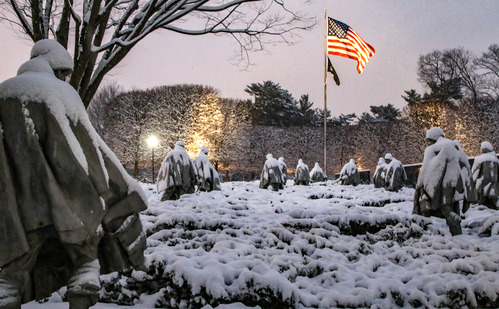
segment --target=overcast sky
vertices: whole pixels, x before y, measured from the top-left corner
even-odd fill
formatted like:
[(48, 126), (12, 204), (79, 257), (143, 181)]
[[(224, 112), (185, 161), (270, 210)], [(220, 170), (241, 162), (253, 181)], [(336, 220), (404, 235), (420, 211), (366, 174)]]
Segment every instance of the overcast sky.
[[(297, 99), (303, 94), (309, 94), (316, 107), (324, 107), (323, 81), (324, 27), (323, 15), (326, 7), (329, 16), (348, 24), (371, 45), (376, 49), (376, 53), (370, 60), (362, 74), (356, 72), (356, 61), (336, 56), (330, 56), (341, 80), (341, 86), (337, 87), (330, 77), (328, 85), (328, 107), (334, 115), (353, 112), (358, 114), (369, 110), (369, 105), (384, 105), (391, 103), (400, 109), (406, 105), (401, 96), (405, 90), (413, 89), (422, 90), (416, 76), (417, 62), (420, 55), (434, 51), (463, 46), (480, 56), (491, 44), (499, 44), (499, 0), (363, 0), (312, 0), (310, 4), (302, 4), (302, 10), (317, 17), (318, 24), (312, 31), (300, 33), (301, 38), (294, 46), (282, 45), (268, 46), (267, 51), (251, 54), (252, 65), (247, 71), (231, 64), (231, 58), (237, 49), (236, 43), (228, 37), (214, 36), (194, 37), (176, 34), (164, 31), (155, 33), (137, 45), (134, 49), (106, 80), (114, 80), (127, 89), (186, 83), (209, 85), (219, 89), (224, 97), (245, 99), (250, 97), (243, 91), (248, 84), (269, 80), (278, 83)], [(0, 81), (14, 76), (19, 66), (28, 59), (32, 43), (20, 39), (4, 24), (0, 24), (0, 56), (2, 60), (0, 67)], [(286, 0), (294, 2), (307, 2), (300, 0)]]

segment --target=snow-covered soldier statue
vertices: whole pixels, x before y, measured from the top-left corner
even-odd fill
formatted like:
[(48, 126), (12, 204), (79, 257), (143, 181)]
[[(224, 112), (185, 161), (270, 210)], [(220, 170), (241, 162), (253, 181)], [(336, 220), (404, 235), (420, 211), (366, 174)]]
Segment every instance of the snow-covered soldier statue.
[(493, 209), (499, 209), (499, 200), (498, 196), (499, 192), (499, 161), (490, 142), (485, 141), (481, 143), (481, 155), (475, 158), (471, 171), (471, 177), (473, 197), (473, 201), (479, 204), (481, 204)]
[(307, 164), (304, 163), (302, 159), (299, 159), (295, 174), (294, 185), (304, 185), (308, 186), (310, 182), (310, 172)]
[(391, 163), (390, 162), (394, 159), (391, 153), (386, 153), (384, 157), (385, 162), (387, 165)]
[(469, 206), (468, 200), (470, 196), (470, 168), (468, 159), (457, 140), (452, 141), (444, 137), (444, 132), (438, 126), (427, 130), (426, 137), (430, 144), (425, 150), (423, 162), (417, 181), (414, 199), (414, 206), (413, 213), (427, 217), (433, 216), (445, 218), (447, 224), (452, 235), (457, 235), (462, 234), (460, 214), (460, 201), (463, 201), (463, 212), (466, 212)]
[(340, 173), (339, 179), (339, 183), (342, 185), (351, 185), (356, 186), (360, 184), (360, 175), (356, 165), (354, 159), (350, 159), (350, 161), (344, 165)]
[(173, 150), (169, 152), (163, 161), (158, 173), (157, 186), (157, 192), (160, 193), (164, 191), (160, 201), (171, 200), (177, 200), (181, 195), (195, 192), (195, 186), (197, 183), (197, 176), (195, 172), (194, 166), (188, 154), (185, 149), (184, 141), (177, 141)]
[(272, 154), (267, 154), (263, 169), (261, 175), (260, 188), (266, 189), (270, 186), (272, 190), (277, 191), (283, 187), (283, 182), (282, 173), (279, 162), (274, 158), (273, 158)]
[(389, 152), (385, 157), (385, 162), (387, 162), (385, 177), (385, 189), (388, 191), (398, 192), (405, 184), (407, 180), (407, 176), (404, 168), (401, 162), (393, 157)]
[(385, 183), (386, 169), (387, 165), (384, 158), (380, 157), (375, 171), (373, 175), (373, 179), (374, 187), (377, 188), (383, 188), (385, 187)]
[(283, 189), (285, 184), (286, 184), (287, 178), (287, 166), (285, 162), (283, 157), (279, 157), (278, 161), (279, 163), (282, 175), (282, 182), (281, 189)]
[(221, 186), (218, 173), (215, 169), (210, 162), (208, 158), (209, 149), (203, 145), (199, 154), (194, 158), (193, 162), (194, 168), (198, 178), (199, 189), (203, 191), (207, 191), (209, 192), (215, 190), (221, 190)]
[(310, 172), (310, 181), (313, 182), (321, 182), (325, 181), (326, 177), (326, 176), (322, 169), (319, 165), (320, 164), (316, 162), (313, 169)]
[(145, 239), (138, 213), (146, 209), (146, 200), (142, 189), (124, 170), (115, 155), (100, 138), (91, 125), (79, 95), (69, 84), (63, 81), (72, 71), (73, 63), (71, 55), (55, 40), (40, 40), (32, 47), (30, 60), (21, 65), (16, 76), (0, 84), (0, 288), (0, 308), (21, 308), (21, 303), (46, 297), (66, 284), (70, 309), (88, 308), (97, 302), (100, 288), (99, 274), (142, 266), (144, 259)]

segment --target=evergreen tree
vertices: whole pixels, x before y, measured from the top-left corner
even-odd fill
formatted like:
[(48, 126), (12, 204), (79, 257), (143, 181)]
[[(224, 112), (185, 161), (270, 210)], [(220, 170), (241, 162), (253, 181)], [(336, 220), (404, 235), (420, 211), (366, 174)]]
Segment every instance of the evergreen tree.
[(287, 126), (292, 125), (299, 121), (300, 113), (296, 101), (288, 91), (284, 89), (278, 84), (271, 81), (266, 81), (263, 83), (255, 83), (248, 85), (245, 91), (254, 97), (253, 107), (251, 113), (254, 124), (264, 125)]
[(335, 125), (345, 126), (349, 125), (353, 122), (356, 117), (356, 115), (355, 113), (352, 113), (348, 114), (339, 114), (341, 115), (337, 117), (333, 117), (331, 120), (331, 123)]
[(369, 112), (363, 112), (358, 118), (359, 122), (362, 123), (375, 122), (376, 120), (376, 118), (372, 116)]
[(414, 89), (410, 89), (412, 90), (405, 90), (406, 96), (402, 95), (402, 97), (409, 105), (413, 104), (417, 104), (422, 102), (422, 96)]
[[(324, 126), (324, 109), (319, 108), (315, 110), (316, 115), (317, 123), (319, 126)], [(328, 109), (326, 110), (326, 114), (327, 124), (332, 123), (331, 115), (331, 111)]]
[(313, 104), (314, 103), (309, 101), (309, 94), (305, 94), (300, 97), (300, 98), (298, 102), (300, 117), (297, 122), (296, 125), (314, 126), (317, 122), (317, 117), (316, 110), (312, 109)]
[(382, 105), (378, 106), (370, 106), (371, 113), (373, 114), (376, 121), (391, 121), (395, 120), (401, 116), (401, 111), (398, 109), (393, 105), (389, 103), (385, 106)]

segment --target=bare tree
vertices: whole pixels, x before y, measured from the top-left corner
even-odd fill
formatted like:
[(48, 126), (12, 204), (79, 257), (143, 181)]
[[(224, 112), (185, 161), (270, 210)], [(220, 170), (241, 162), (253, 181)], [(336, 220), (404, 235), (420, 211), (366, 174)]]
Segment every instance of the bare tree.
[(401, 120), (392, 120), (390, 121), (379, 121), (363, 122), (356, 125), (356, 136), (354, 140), (356, 141), (356, 149), (361, 159), (359, 163), (365, 168), (370, 169), (373, 173), (379, 158), (384, 156), (388, 151), (397, 157), (399, 157), (397, 153), (399, 149), (400, 143), (403, 138), (400, 128), (401, 124)]
[(319, 162), (322, 166), (323, 158), (323, 129), (318, 127), (304, 126), (295, 126), (286, 128), (286, 133), (284, 141), (286, 146), (284, 156), (288, 165), (288, 169), (293, 172), (300, 158), (312, 168), (314, 163)]
[(149, 90), (152, 94), (155, 106), (151, 121), (154, 123), (154, 134), (158, 137), (159, 141), (158, 158), (163, 159), (167, 152), (173, 149), (175, 142), (182, 140), (186, 143), (189, 139), (189, 134), (195, 120), (195, 109), (208, 98), (217, 98), (218, 90), (212, 87), (199, 85), (194, 85), (180, 84), (182, 85), (164, 86), (156, 87)]
[(420, 104), (410, 104), (404, 108), (405, 119), (408, 123), (406, 134), (414, 137), (420, 142), (417, 144), (419, 149), (414, 149), (415, 153), (423, 153), (426, 146), (424, 143), (426, 134), (426, 131), (432, 127), (439, 127), (443, 129), (447, 138), (455, 138), (456, 106), (448, 103), (431, 102)]
[(188, 135), (185, 148), (191, 158), (197, 155), (202, 146), (205, 146), (212, 150), (212, 142), (221, 132), (221, 124), (223, 120), (223, 115), (220, 110), (220, 100), (217, 90), (213, 89), (213, 91), (204, 93), (194, 102), (191, 113), (194, 120), (189, 126), (187, 135)]
[(336, 123), (335, 124), (328, 126), (327, 137), (327, 143), (328, 149), (331, 149), (330, 154), (328, 152), (328, 162), (331, 162), (331, 167), (335, 172), (339, 172), (345, 163), (347, 163), (350, 159), (355, 157), (355, 144), (356, 126), (347, 124), (343, 125)]
[(473, 103), (485, 93), (484, 81), (482, 73), (476, 57), (470, 51), (461, 47), (440, 51), (434, 51), (428, 54), (420, 56), (418, 63), (418, 77), (420, 82), (431, 91), (423, 97), (427, 101), (452, 102), (453, 100), (460, 99), (464, 96), (472, 99)]
[(151, 130), (151, 124), (150, 120), (153, 112), (153, 103), (147, 91), (139, 90), (134, 90), (122, 94), (118, 96), (111, 102), (107, 106), (106, 114), (108, 115), (107, 132), (105, 139), (107, 143), (125, 165), (133, 164), (134, 177), (138, 177), (139, 173), (139, 164), (146, 149), (145, 141), (148, 134)]
[(465, 152), (469, 156), (476, 156), (480, 154), (480, 145), (482, 141), (489, 141), (492, 145), (499, 146), (499, 135), (496, 133), (499, 132), (499, 101), (488, 98), (483, 98), (471, 104), (465, 100), (461, 100), (457, 112), (458, 121), (456, 121), (456, 137), (460, 142)]
[(227, 173), (230, 168), (239, 162), (245, 153), (244, 144), (244, 140), (245, 134), (249, 129), (251, 125), (250, 112), (250, 102), (234, 99), (221, 99), (219, 106), (222, 117), (217, 126), (216, 134), (211, 135), (211, 152), (214, 163), (215, 169), (223, 168)]
[(423, 142), (426, 130), (433, 126), (439, 126), (445, 131), (446, 137), (458, 139), (468, 155), (475, 155), (479, 153), (479, 143), (485, 139), (491, 140), (497, 143), (497, 136), (499, 85), (499, 48), (498, 44), (493, 44), (478, 59), (469, 51), (462, 48), (457, 48), (434, 52), (420, 57), (418, 64), (418, 73), (419, 81), (431, 91), (422, 96), (414, 90), (406, 91), (406, 96), (401, 96), (410, 104), (404, 109), (405, 117), (405, 126), (407, 139), (413, 142), (414, 158), (421, 157), (424, 146)]
[(478, 67), (475, 60), (475, 56), (470, 51), (461, 47), (444, 51), (444, 61), (448, 67), (456, 69), (465, 96), (471, 97), (474, 102), (482, 95), (483, 87), (482, 76), (478, 71)]
[(448, 103), (456, 100), (462, 98), (461, 83), (457, 70), (454, 66), (449, 66), (447, 61), (446, 52), (436, 50), (428, 54), (420, 56), (418, 63), (418, 79), (423, 86), (427, 88), (429, 92), (424, 94), (423, 101), (440, 102)]
[(238, 164), (237, 168), (243, 172), (250, 173), (254, 176), (259, 175), (267, 154), (271, 153), (276, 156), (276, 145), (281, 142), (278, 138), (278, 133), (283, 130), (281, 127), (269, 126), (252, 125), (251, 129), (245, 132), (245, 140), (246, 142), (244, 148), (246, 152), (245, 159)]
[(488, 92), (492, 97), (492, 99), (499, 100), (499, 45), (494, 44), (488, 47), (488, 51), (482, 54), (482, 55), (476, 62), (479, 68), (483, 69), (485, 71), (484, 75), (485, 83)]
[(208, 34), (229, 34), (239, 43), (241, 57), (246, 58), (248, 51), (262, 49), (267, 42), (266, 38), (270, 37), (272, 41), (290, 42), (297, 30), (309, 29), (315, 24), (315, 20), (302, 15), (287, 8), (282, 0), (148, 0), (144, 1), (134, 0), (83, 0), (79, 2), (71, 0), (0, 0), (0, 19), (16, 26), (34, 42), (39, 40), (53, 37), (65, 47), (74, 46), (74, 70), (70, 82), (80, 95), (86, 107), (89, 104), (105, 75), (125, 58), (134, 46), (147, 36), (158, 30), (166, 30), (193, 36)]
[(185, 85), (162, 86), (144, 90), (136, 90), (123, 93), (107, 105), (105, 113), (108, 117), (106, 121), (107, 129), (104, 139), (116, 153), (118, 157), (127, 166), (133, 169), (136, 178), (140, 170), (141, 165), (149, 165), (151, 150), (146, 143), (147, 138), (152, 135), (156, 136), (159, 142), (155, 150), (155, 163), (159, 163), (173, 147), (176, 141), (183, 140), (191, 157), (197, 155), (201, 146), (207, 146), (210, 150), (210, 157), (214, 159), (216, 165), (220, 162), (225, 168), (237, 160), (241, 160), (241, 154), (245, 152), (243, 147), (245, 133), (250, 125), (249, 108), (249, 103), (245, 101), (222, 99), (218, 97), (219, 91), (213, 87), (198, 85)]
[(119, 94), (123, 92), (122, 88), (117, 83), (113, 82), (113, 83), (104, 84), (95, 95), (90, 104), (87, 108), (87, 112), (89, 116), (91, 122), (98, 134), (102, 137), (104, 137), (106, 133), (106, 123), (110, 117), (107, 114), (107, 105), (115, 99)]

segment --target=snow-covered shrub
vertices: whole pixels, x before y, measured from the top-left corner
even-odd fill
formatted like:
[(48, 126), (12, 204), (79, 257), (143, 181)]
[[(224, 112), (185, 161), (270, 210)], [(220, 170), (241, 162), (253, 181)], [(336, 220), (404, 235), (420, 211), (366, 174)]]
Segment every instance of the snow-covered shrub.
[[(278, 192), (258, 189), (258, 182), (222, 183), (222, 191), (184, 195), (178, 201), (159, 202), (158, 195), (148, 189), (150, 205), (141, 218), (147, 234), (147, 270), (102, 276), (101, 302), (106, 302), (162, 308), (215, 308), (221, 304), (237, 303), (264, 308), (366, 308), (499, 307), (499, 236), (496, 231), (499, 221), (493, 211), (473, 204), (463, 220), (463, 236), (451, 237), (444, 219), (412, 216), (412, 188), (393, 193), (363, 185), (347, 188), (328, 184), (324, 186), (289, 186)], [(362, 206), (380, 201), (390, 201), (382, 207)], [(488, 237), (479, 237), (484, 231), (488, 231)]]

